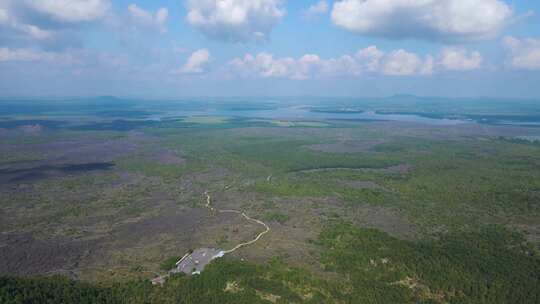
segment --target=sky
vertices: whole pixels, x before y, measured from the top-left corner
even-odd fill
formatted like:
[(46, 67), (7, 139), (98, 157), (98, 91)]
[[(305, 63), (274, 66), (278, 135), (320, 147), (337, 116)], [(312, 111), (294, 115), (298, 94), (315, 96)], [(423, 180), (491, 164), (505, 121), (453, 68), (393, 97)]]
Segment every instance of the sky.
[(411, 94), (422, 96), (463, 97), (501, 97), (540, 98), (540, 1), (522, 0), (194, 0), (0, 0), (0, 96), (93, 96), (108, 95), (153, 98), (249, 96), (257, 97), (284, 96), (372, 97)]

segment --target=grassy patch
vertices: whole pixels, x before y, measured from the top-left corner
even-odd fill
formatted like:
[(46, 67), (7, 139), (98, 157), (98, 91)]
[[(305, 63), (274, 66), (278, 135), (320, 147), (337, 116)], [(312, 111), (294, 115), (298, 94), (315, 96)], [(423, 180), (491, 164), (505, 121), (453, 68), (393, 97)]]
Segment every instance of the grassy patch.
[(376, 230), (360, 229), (348, 224), (334, 224), (326, 228), (320, 237), (320, 242), (327, 249), (323, 256), (323, 263), (328, 270), (336, 271), (350, 278), (352, 285), (356, 287), (351, 291), (350, 300), (360, 303), (405, 303), (409, 302), (456, 303), (528, 303), (540, 298), (539, 283), (540, 259), (526, 255), (528, 250), (520, 237), (497, 227), (489, 227), (478, 230), (444, 235), (438, 241), (430, 240), (415, 242), (400, 241)]
[(263, 217), (264, 220), (269, 221), (274, 221), (279, 223), (282, 224), (286, 223), (289, 219), (289, 216), (286, 214), (279, 212), (267, 212)]
[(161, 261), (160, 268), (160, 269), (164, 271), (168, 271), (172, 269), (176, 266), (176, 262), (180, 260), (181, 257), (179, 256), (175, 256), (168, 258), (162, 262)]

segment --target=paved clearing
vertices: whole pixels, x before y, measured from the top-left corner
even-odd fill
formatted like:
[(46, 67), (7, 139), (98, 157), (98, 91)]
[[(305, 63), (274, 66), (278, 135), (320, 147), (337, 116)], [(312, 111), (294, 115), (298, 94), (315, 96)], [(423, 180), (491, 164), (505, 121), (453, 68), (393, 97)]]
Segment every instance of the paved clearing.
[(171, 269), (171, 273), (179, 273), (181, 272), (189, 275), (200, 274), (204, 270), (205, 266), (209, 264), (213, 259), (218, 258), (223, 256), (223, 252), (217, 249), (209, 248), (201, 248), (194, 251), (190, 254), (185, 256), (176, 263), (177, 267), (172, 270)]

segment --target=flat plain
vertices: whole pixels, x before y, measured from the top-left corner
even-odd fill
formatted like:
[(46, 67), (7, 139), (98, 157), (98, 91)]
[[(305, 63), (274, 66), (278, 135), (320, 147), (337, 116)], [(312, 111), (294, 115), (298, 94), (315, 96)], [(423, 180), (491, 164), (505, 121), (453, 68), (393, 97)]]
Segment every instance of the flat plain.
[[(42, 107), (11, 106), (4, 100), (0, 117), (0, 299), (13, 299), (9, 291), (16, 287), (34, 286), (37, 293), (86, 291), (91, 290), (89, 302), (166, 303), (262, 303), (540, 303), (540, 143), (533, 139), (540, 134), (529, 104), (523, 106), (526, 117), (507, 107), (486, 104), (478, 113), (466, 108), (438, 113), (429, 112), (436, 107), (430, 102), (419, 108), (401, 108), (399, 101), (388, 101), (384, 106), (347, 101), (347, 111), (339, 112), (344, 106), (299, 106), (264, 104), (258, 108), (246, 103), (216, 103), (218, 111), (199, 114), (208, 104), (167, 102), (146, 104), (105, 98), (79, 101), (89, 108), (66, 109), (61, 101), (39, 101)], [(268, 224), (271, 230), (257, 242), (214, 261), (198, 276), (173, 275), (162, 287), (152, 286), (149, 280), (167, 271), (167, 261), (174, 261), (190, 250), (201, 248), (228, 249), (257, 235), (262, 228), (234, 214), (220, 214), (207, 209), (205, 192), (211, 193), (215, 208), (237, 210)], [(377, 119), (360, 118), (363, 110), (379, 112)], [(390, 121), (380, 118), (391, 114)], [(508, 123), (511, 118), (520, 125)]]

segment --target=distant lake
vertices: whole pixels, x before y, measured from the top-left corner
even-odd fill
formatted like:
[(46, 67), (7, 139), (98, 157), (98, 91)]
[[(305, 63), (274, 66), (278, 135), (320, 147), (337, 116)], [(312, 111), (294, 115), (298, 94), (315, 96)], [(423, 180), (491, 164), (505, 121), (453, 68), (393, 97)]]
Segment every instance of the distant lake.
[(497, 124), (504, 125), (512, 125), (516, 126), (533, 127), (540, 127), (540, 122), (533, 121), (529, 122), (525, 122), (519, 121), (520, 122), (510, 121), (504, 121)]
[(534, 142), (540, 142), (540, 136), (520, 136), (516, 137), (516, 138), (529, 141)]
[(158, 115), (153, 115), (151, 119), (160, 120), (167, 117), (182, 116), (217, 116), (240, 117), (251, 118), (274, 119), (303, 120), (355, 120), (392, 121), (418, 123), (432, 125), (456, 125), (466, 123), (469, 121), (453, 119), (444, 119), (423, 117), (418, 115), (400, 114), (380, 114), (370, 111), (360, 113), (356, 112), (347, 113), (345, 112), (314, 112), (305, 106), (297, 106), (295, 107), (282, 107), (273, 109), (261, 110), (243, 110), (241, 111), (212, 108), (203, 111), (199, 110), (188, 110), (167, 112), (166, 114)]

